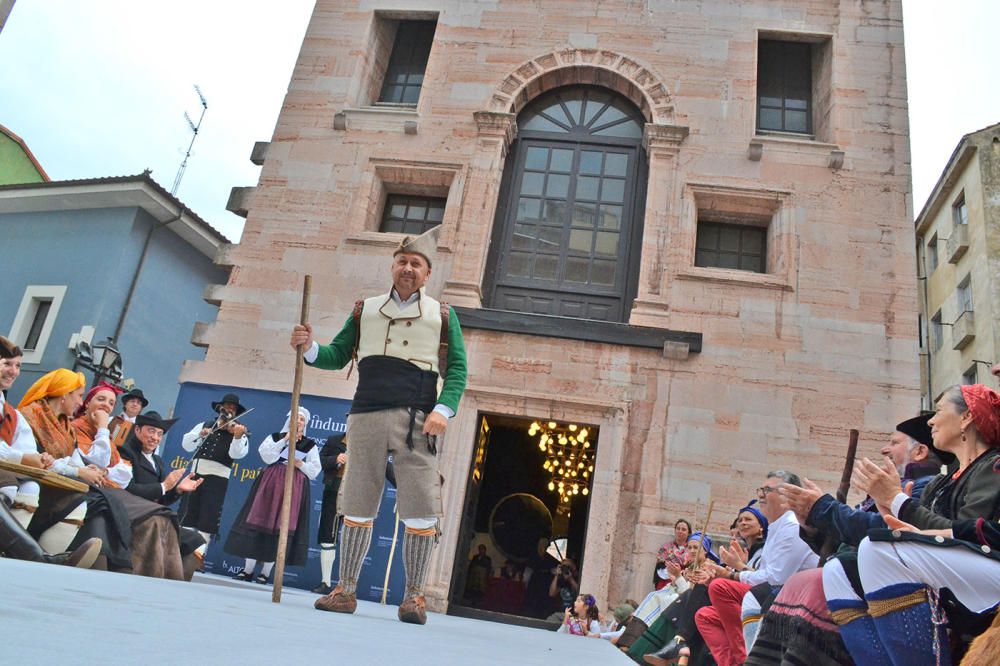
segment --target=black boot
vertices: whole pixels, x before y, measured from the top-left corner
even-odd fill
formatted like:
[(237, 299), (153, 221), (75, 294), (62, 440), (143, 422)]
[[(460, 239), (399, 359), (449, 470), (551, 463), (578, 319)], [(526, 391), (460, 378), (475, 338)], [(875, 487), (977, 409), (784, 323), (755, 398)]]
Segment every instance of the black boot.
[(6, 502), (0, 501), (0, 550), (5, 556), (16, 559), (65, 565), (86, 568), (91, 566), (100, 552), (102, 541), (96, 538), (87, 540), (73, 552), (50, 556), (41, 547), (37, 542), (23, 527), (9, 510)]
[(681, 650), (687, 646), (682, 637), (677, 636), (657, 652), (645, 655), (643, 658), (646, 663), (656, 666), (663, 666), (674, 663), (682, 657)]

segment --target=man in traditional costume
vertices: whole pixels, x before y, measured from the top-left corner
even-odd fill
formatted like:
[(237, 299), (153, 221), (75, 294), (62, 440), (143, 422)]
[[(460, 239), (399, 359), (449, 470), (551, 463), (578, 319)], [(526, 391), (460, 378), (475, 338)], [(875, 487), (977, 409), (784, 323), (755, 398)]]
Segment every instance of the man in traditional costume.
[(342, 433), (336, 433), (328, 437), (319, 454), (323, 475), (323, 491), (320, 517), (317, 535), (317, 540), (320, 550), (321, 584), (312, 590), (315, 594), (328, 595), (332, 590), (332, 571), (336, 556), (336, 547), (339, 522), (337, 512), (337, 500), (347, 460), (346, 436)]
[(245, 457), (249, 451), (246, 427), (236, 421), (237, 417), (246, 411), (236, 394), (228, 393), (219, 402), (212, 402), (212, 408), (217, 414), (217, 418), (196, 424), (182, 439), (182, 447), (185, 451), (194, 452), (193, 473), (204, 482), (194, 491), (185, 495), (179, 510), (182, 525), (196, 529), (207, 542), (218, 533), (223, 505), (233, 462)]
[(389, 455), (393, 456), (397, 483), (398, 514), (405, 526), (403, 552), (407, 586), (397, 615), (402, 622), (421, 624), (426, 622), (424, 587), (432, 550), (438, 538), (438, 517), (442, 514), (441, 485), (437, 457), (437, 443), (457, 409), (467, 378), (466, 354), (458, 320), (453, 310), (427, 295), (423, 289), (430, 275), (439, 226), (418, 237), (406, 237), (396, 249), (391, 268), (393, 286), (389, 292), (357, 302), (341, 331), (329, 345), (317, 345), (309, 325), (297, 325), (291, 336), (291, 347), (304, 350), (306, 363), (322, 369), (339, 370), (354, 359), (358, 361), (359, 381), (347, 422), (351, 456), (343, 483), (340, 514), (344, 516), (340, 554), (340, 584), (329, 594), (316, 600), (316, 609), (351, 614), (357, 607), (356, 592), (357, 580), (371, 540), (372, 528), (384, 486), (382, 481)]
[(165, 506), (169, 506), (178, 500), (182, 494), (194, 492), (204, 480), (186, 477), (187, 468), (180, 468), (171, 472), (156, 451), (165, 434), (178, 419), (163, 419), (157, 411), (150, 411), (136, 417), (135, 425), (120, 452), (122, 457), (130, 463), (132, 471), (131, 481), (126, 488), (130, 493)]
[(136, 387), (121, 396), (119, 401), (122, 405), (122, 412), (112, 418), (109, 427), (112, 445), (120, 448), (126, 440), (140, 412), (148, 406), (148, 401), (141, 390)]

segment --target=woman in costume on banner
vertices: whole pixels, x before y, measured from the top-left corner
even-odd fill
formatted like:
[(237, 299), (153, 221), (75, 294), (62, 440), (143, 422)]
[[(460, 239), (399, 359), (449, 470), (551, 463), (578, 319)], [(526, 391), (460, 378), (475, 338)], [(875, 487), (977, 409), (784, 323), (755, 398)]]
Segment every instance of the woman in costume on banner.
[[(277, 553), (281, 510), (288, 459), (288, 437), (291, 416), (290, 412), (282, 430), (267, 437), (259, 447), (260, 458), (267, 466), (257, 478), (226, 540), (224, 551), (245, 558), (245, 567), (234, 577), (239, 580), (254, 580), (258, 583), (267, 584)], [(314, 440), (306, 436), (306, 427), (311, 416), (307, 408), (299, 407), (298, 420), (299, 439), (296, 445), (293, 482), (290, 508), (286, 555), (286, 566), (303, 566), (307, 561), (310, 515), (310, 481), (316, 478), (321, 470), (319, 448)], [(262, 562), (261, 573), (254, 578), (253, 574), (258, 561)]]
[[(179, 580), (185, 577), (178, 546), (176, 523), (170, 510), (132, 495), (107, 483), (110, 479), (108, 470), (112, 457), (108, 430), (98, 424), (108, 425), (108, 403), (113, 408), (115, 393), (106, 386), (98, 386), (89, 393), (84, 417), (89, 424), (82, 436), (87, 439), (92, 427), (94, 435), (84, 454), (78, 443), (80, 434), (69, 419), (83, 404), (84, 375), (64, 369), (58, 369), (45, 375), (29, 388), (20, 405), (23, 415), (31, 426), (38, 445), (57, 460), (53, 467), (75, 471), (75, 476), (89, 485), (86, 519), (72, 543), (77, 544), (90, 537), (100, 537), (103, 543), (100, 562), (94, 567)], [(70, 516), (70, 507), (56, 505), (40, 526), (37, 515), (28, 531), (35, 532)], [(102, 397), (99, 403), (90, 404), (99, 393)]]

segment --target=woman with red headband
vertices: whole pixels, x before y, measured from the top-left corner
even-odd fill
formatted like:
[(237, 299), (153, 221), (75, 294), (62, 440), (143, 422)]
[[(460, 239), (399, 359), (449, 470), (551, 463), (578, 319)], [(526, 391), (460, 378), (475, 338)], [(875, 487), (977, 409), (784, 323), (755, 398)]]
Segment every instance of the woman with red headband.
[(867, 604), (868, 639), (854, 641), (843, 635), (853, 658), (859, 663), (915, 666), (953, 663), (943, 612), (937, 601), (938, 591), (945, 588), (969, 611), (981, 614), (1000, 603), (1000, 532), (997, 522), (1000, 517), (1000, 394), (982, 385), (965, 385), (949, 388), (938, 402), (930, 423), (934, 447), (956, 455), (957, 470), (934, 478), (918, 502), (885, 489), (894, 482), (889, 471), (865, 460), (859, 469), (861, 484), (874, 490), (872, 496), (887, 513), (886, 521), (891, 529), (872, 530), (859, 547), (858, 566)]
[(116, 404), (118, 395), (124, 391), (116, 386), (101, 382), (90, 389), (71, 424), (76, 434), (79, 454), (84, 459), (91, 460), (93, 455), (98, 452), (102, 452), (103, 465), (98, 465), (102, 472), (101, 486), (123, 489), (128, 486), (132, 478), (132, 471), (130, 463), (122, 459), (116, 446), (111, 445), (109, 427), (110, 415)]

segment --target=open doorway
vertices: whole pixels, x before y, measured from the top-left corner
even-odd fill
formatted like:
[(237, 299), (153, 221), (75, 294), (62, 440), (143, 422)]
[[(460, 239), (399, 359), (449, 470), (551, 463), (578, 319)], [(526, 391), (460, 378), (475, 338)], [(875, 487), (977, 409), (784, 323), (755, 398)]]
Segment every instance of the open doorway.
[(449, 614), (534, 626), (545, 626), (549, 617), (561, 618), (564, 607), (575, 598), (584, 561), (587, 524), (599, 433), (594, 425), (481, 413), (471, 462), (450, 591)]

